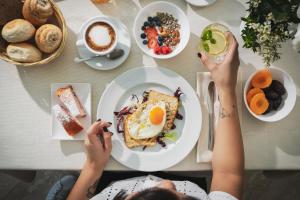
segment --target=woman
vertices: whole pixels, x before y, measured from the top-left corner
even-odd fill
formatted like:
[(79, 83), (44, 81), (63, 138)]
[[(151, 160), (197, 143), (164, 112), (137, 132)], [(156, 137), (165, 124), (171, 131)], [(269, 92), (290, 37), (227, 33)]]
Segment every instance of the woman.
[[(202, 63), (207, 67), (211, 74), (219, 94), (220, 105), (219, 121), (216, 130), (215, 141), (212, 162), (212, 169), (213, 173), (211, 185), (211, 191), (208, 195), (198, 186), (190, 182), (181, 183), (176, 181), (161, 180), (160, 178), (151, 176), (134, 178), (133, 179), (120, 181), (114, 183), (99, 194), (92, 198), (96, 200), (108, 199), (123, 200), (190, 200), (194, 199), (205, 200), (232, 200), (241, 199), (242, 193), (244, 166), (244, 156), (242, 138), (238, 114), (235, 90), (237, 78), (237, 73), (239, 65), (238, 46), (236, 40), (232, 34), (228, 32), (228, 36), (232, 41), (232, 45), (226, 57), (222, 63), (216, 64), (208, 59), (207, 55), (199, 53)], [(79, 200), (88, 199), (96, 182), (100, 179), (105, 166), (109, 159), (112, 147), (111, 138), (111, 134), (106, 127), (110, 127), (112, 124), (102, 121), (97, 121), (92, 125), (88, 131), (88, 135), (85, 141), (85, 145), (87, 158), (80, 175), (67, 198), (69, 200)], [(103, 136), (102, 143), (99, 139), (99, 135)]]

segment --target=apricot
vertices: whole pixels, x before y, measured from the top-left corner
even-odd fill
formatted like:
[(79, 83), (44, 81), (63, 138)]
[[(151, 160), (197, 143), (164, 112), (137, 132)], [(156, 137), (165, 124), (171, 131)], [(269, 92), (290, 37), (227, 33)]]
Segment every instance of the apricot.
[(272, 82), (272, 76), (271, 72), (267, 69), (263, 70), (261, 70), (256, 73), (253, 77), (251, 81), (251, 85), (255, 88), (266, 88), (270, 86)]
[(269, 102), (268, 101), (263, 93), (259, 93), (255, 95), (254, 95), (251, 100), (250, 103), (250, 108), (255, 114), (260, 115), (266, 112), (269, 106)]
[(250, 102), (253, 96), (259, 93), (263, 93), (264, 94), (263, 90), (259, 88), (253, 88), (249, 90), (246, 97), (248, 105), (250, 105)]

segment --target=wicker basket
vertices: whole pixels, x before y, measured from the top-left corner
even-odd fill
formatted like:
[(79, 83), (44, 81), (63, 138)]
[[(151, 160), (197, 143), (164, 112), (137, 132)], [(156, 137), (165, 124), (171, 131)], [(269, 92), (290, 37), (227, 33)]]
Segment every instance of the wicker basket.
[[(48, 63), (60, 56), (64, 48), (66, 42), (67, 34), (67, 29), (65, 20), (61, 12), (58, 7), (53, 1), (54, 0), (49, 0), (51, 3), (54, 11), (54, 15), (48, 19), (48, 23), (54, 24), (61, 28), (63, 36), (62, 39), (61, 43), (58, 49), (54, 52), (50, 54), (47, 54), (43, 53), (43, 57), (41, 61), (30, 63), (25, 63), (17, 62), (12, 60), (8, 57), (6, 52), (6, 48), (8, 44), (2, 37), (0, 33), (0, 59), (1, 59), (9, 63), (24, 67), (31, 66), (47, 64)], [(10, 0), (4, 0), (3, 4), (1, 5), (5, 12), (11, 12), (5, 16), (7, 18), (3, 19), (0, 19), (0, 27), (2, 31), (2, 29), (5, 23), (12, 19), (19, 18), (22, 16), (22, 4), (21, 0), (15, 0), (14, 3)], [(12, 13), (10, 7), (13, 6), (15, 13)], [(32, 39), (27, 42), (34, 44), (34, 39)], [(14, 4), (16, 5), (11, 5)]]

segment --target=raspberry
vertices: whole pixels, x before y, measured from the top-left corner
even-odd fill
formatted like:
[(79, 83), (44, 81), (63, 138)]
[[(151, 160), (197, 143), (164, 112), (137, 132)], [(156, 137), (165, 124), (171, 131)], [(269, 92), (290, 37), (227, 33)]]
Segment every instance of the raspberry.
[(158, 55), (162, 54), (161, 53), (161, 49), (162, 50), (160, 46), (156, 46), (154, 49), (154, 53)]
[(166, 55), (167, 54), (171, 53), (171, 51), (172, 51), (170, 47), (166, 46), (162, 46), (161, 49), (162, 54)]

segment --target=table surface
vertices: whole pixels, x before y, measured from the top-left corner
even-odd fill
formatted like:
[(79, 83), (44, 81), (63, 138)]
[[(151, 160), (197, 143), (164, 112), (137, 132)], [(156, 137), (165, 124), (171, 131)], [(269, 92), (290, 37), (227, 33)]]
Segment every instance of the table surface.
[[(192, 7), (182, 0), (171, 0), (184, 10), (190, 22), (191, 28), (190, 41), (184, 50), (177, 57), (166, 60), (156, 60), (142, 53), (136, 44), (132, 35), (132, 29), (135, 16), (140, 9), (152, 1), (146, 0), (116, 0), (111, 3), (96, 6), (89, 1), (71, 0), (61, 0), (58, 4), (66, 20), (68, 28), (68, 39), (63, 54), (55, 61), (47, 65), (34, 67), (19, 67), (0, 61), (0, 169), (80, 169), (85, 158), (82, 141), (61, 141), (51, 140), (50, 84), (58, 82), (89, 82), (92, 86), (92, 116), (95, 121), (97, 105), (106, 84), (122, 73), (132, 68), (145, 65), (160, 66), (173, 70), (182, 76), (196, 89), (196, 72), (207, 70), (200, 63), (196, 55), (197, 43), (202, 29), (211, 22), (220, 22), (228, 26), (233, 33), (237, 36), (237, 40), (242, 44), (240, 33), (240, 18), (245, 15), (245, 4), (237, 0), (218, 0), (215, 4), (205, 8)], [(299, 88), (300, 82), (297, 78), (300, 74), (300, 54), (293, 50), (290, 42), (283, 45), (282, 53), (282, 59), (273, 65), (284, 69), (291, 75), (297, 86), (297, 101), (295, 107), (288, 117), (276, 123), (264, 123), (253, 118), (243, 105), (242, 120), (242, 127), (247, 169), (300, 169), (300, 125), (299, 121), (300, 115)], [(97, 15), (109, 15), (118, 18), (127, 26), (131, 33), (132, 45), (131, 53), (125, 63), (118, 68), (110, 71), (97, 71), (83, 64), (74, 64), (73, 59), (77, 54), (75, 43), (76, 36), (82, 23), (86, 20)], [(255, 70), (263, 67), (262, 59), (240, 45), (241, 68), (244, 79)], [(196, 148), (181, 162), (166, 170), (175, 171), (209, 170), (211, 165), (196, 163)], [(111, 158), (107, 166), (107, 170), (129, 170)]]

